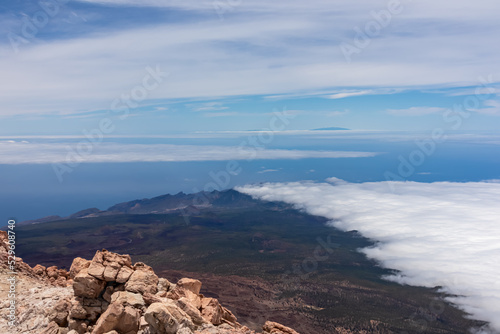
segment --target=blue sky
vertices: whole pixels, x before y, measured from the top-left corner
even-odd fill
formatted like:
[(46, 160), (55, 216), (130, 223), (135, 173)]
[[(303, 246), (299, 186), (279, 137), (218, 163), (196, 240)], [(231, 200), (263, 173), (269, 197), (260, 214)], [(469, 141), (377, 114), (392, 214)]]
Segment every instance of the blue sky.
[[(273, 110), (293, 110), (298, 116), (288, 130), (336, 126), (362, 130), (428, 130), (442, 125), (449, 109), (468, 113), (458, 131), (496, 131), (500, 120), (500, 74), (499, 65), (500, 45), (496, 43), (500, 30), (497, 15), (500, 5), (497, 1), (364, 1), (312, 1), (216, 0), (199, 1), (185, 0), (84, 0), (3, 2), (0, 6), (0, 102), (0, 133), (4, 135), (65, 134), (81, 134), (84, 129), (95, 128), (104, 117), (115, 119), (114, 135), (161, 134), (186, 131), (216, 131), (260, 129), (269, 123)], [(121, 112), (128, 101), (126, 118)]]

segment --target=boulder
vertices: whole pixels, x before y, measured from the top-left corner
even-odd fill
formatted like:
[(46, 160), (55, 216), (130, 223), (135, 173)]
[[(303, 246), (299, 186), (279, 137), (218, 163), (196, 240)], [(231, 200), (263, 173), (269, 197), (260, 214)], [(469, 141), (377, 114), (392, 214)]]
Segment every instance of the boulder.
[(236, 328), (240, 328), (241, 326), (241, 324), (239, 324), (236, 317), (231, 311), (224, 307), (222, 307), (223, 312), (222, 317), (223, 322), (224, 322), (231, 325), (232, 327)]
[(71, 307), (69, 313), (70, 318), (74, 319), (83, 320), (87, 320), (90, 322), (95, 322), (100, 315), (106, 310), (108, 306), (107, 302), (101, 299), (91, 299), (79, 297), (74, 297), (71, 302)]
[(157, 285), (158, 292), (162, 292), (163, 291), (168, 292), (170, 289), (172, 284), (166, 279), (164, 278), (159, 278), (158, 287)]
[(169, 299), (177, 300), (183, 297), (187, 298), (198, 310), (201, 306), (202, 297), (204, 297), (198, 293), (200, 292), (202, 283), (198, 280), (186, 278), (182, 278), (175, 284), (171, 285), (169, 291), (166, 295)]
[(212, 298), (203, 298), (202, 300), (201, 313), (203, 317), (206, 321), (215, 325), (221, 325), (224, 311), (222, 307), (216, 299)]
[[(96, 252), (94, 256), (88, 269), (88, 273), (93, 276), (101, 280), (104, 280), (108, 282), (116, 281), (119, 273), (123, 267), (131, 268), (131, 259), (129, 255), (121, 255), (116, 253), (110, 252), (104, 249), (104, 250)], [(120, 280), (124, 280), (122, 276)]]
[(123, 305), (119, 303), (112, 303), (107, 309), (99, 318), (91, 334), (104, 334), (114, 330), (120, 333), (136, 333), (139, 329), (141, 315), (139, 311), (132, 307)]
[(143, 296), (144, 302), (145, 300), (146, 305), (150, 305), (157, 302), (162, 302), (163, 300), (160, 296), (156, 295), (153, 295), (149, 293), (144, 293)]
[(270, 334), (300, 334), (294, 330), (290, 328), (275, 322), (268, 321), (264, 324), (263, 329), (265, 334), (269, 333)]
[(194, 294), (199, 295), (201, 290), (202, 282), (198, 280), (194, 279), (186, 278), (181, 278), (177, 283), (177, 287), (193, 292)]
[(39, 276), (46, 276), (46, 267), (43, 266), (39, 264), (37, 264), (33, 269), (34, 273)]
[(124, 266), (119, 270), (119, 271), (116, 276), (116, 282), (121, 283), (126, 283), (129, 279), (132, 274), (133, 274), (134, 270), (128, 267)]
[(71, 305), (70, 301), (66, 299), (62, 300), (61, 300), (55, 305), (54, 309), (49, 312), (49, 321), (54, 321), (58, 326), (63, 327), (67, 327), (68, 325), (68, 318)]
[(72, 279), (74, 279), (78, 273), (84, 269), (87, 269), (90, 265), (91, 261), (81, 258), (82, 257), (78, 257), (74, 259), (70, 268), (69, 277)]
[(154, 272), (152, 268), (142, 263), (139, 262), (134, 265), (134, 271), (125, 285), (125, 290), (128, 291), (142, 294), (146, 293), (157, 294), (157, 286), (159, 281), (158, 277)]
[(130, 306), (138, 308), (145, 306), (145, 302), (142, 295), (126, 291), (119, 291), (114, 293), (111, 297), (111, 303), (114, 304), (118, 303), (118, 304)]
[(192, 321), (195, 325), (200, 326), (203, 324), (207, 323), (207, 322), (203, 317), (199, 309), (192, 305), (188, 299), (184, 297), (183, 297), (178, 300), (177, 301), (177, 305), (187, 314), (188, 314)]
[(59, 271), (57, 267), (58, 266), (51, 266), (46, 269), (47, 275), (50, 279), (51, 278), (57, 279), (59, 276)]
[(80, 334), (83, 334), (87, 332), (88, 326), (87, 322), (83, 320), (73, 319), (70, 318), (68, 328), (70, 331), (73, 330)]
[(182, 310), (172, 301), (168, 301), (161, 303), (154, 303), (149, 306), (144, 315), (145, 319), (150, 326), (151, 334), (175, 334), (179, 329), (184, 328), (195, 329), (195, 326), (190, 319), (189, 315)]
[(101, 293), (104, 289), (106, 285), (106, 282), (98, 279), (93, 276), (88, 274), (87, 269), (83, 269), (76, 275), (74, 279), (73, 288), (75, 296), (90, 298), (97, 298)]

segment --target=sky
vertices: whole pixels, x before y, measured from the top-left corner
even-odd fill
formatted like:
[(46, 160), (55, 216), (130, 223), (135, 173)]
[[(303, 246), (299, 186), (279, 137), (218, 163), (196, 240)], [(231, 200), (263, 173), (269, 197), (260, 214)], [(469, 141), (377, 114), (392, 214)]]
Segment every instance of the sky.
[(500, 119), (500, 70), (498, 66), (500, 46), (495, 42), (500, 32), (497, 15), (500, 3), (492, 0), (473, 2), (463, 0), (451, 1), (370, 0), (342, 1), (187, 0), (43, 0), (1, 3), (0, 12), (0, 134), (5, 135), (78, 135), (97, 127), (102, 120), (110, 118), (116, 123), (112, 135), (145, 135), (192, 131), (235, 131), (259, 129), (266, 125), (275, 110), (293, 110), (298, 119), (285, 130), (301, 130), (335, 126), (359, 130), (428, 130), (455, 116), (468, 119), (455, 130), (470, 131), (495, 131)]

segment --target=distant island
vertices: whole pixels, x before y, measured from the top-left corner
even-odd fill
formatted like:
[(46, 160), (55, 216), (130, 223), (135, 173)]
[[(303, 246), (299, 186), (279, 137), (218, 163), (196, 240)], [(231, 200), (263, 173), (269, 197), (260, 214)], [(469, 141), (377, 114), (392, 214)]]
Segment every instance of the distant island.
[(351, 130), (347, 128), (337, 127), (325, 127), (327, 128), (322, 128), (312, 129), (312, 131), (320, 131), (337, 130)]

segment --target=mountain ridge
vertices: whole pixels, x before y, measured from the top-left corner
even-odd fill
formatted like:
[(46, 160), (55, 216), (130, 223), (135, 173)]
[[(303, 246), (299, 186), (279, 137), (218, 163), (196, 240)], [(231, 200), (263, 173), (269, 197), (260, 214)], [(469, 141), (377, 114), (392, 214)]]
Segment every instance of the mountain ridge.
[[(90, 208), (81, 210), (65, 217), (53, 215), (36, 219), (19, 222), (18, 225), (27, 225), (73, 219), (80, 219), (125, 214), (162, 214), (178, 212), (187, 214), (207, 209), (216, 210), (221, 210), (230, 208), (251, 207), (258, 205), (261, 201), (254, 199), (250, 196), (239, 192), (233, 189), (227, 189), (227, 190), (207, 192), (203, 191), (196, 193), (187, 194), (183, 192), (175, 194), (166, 194), (148, 198), (131, 200), (115, 204), (105, 210), (101, 210), (97, 208)], [(282, 204), (284, 207), (289, 205)]]

